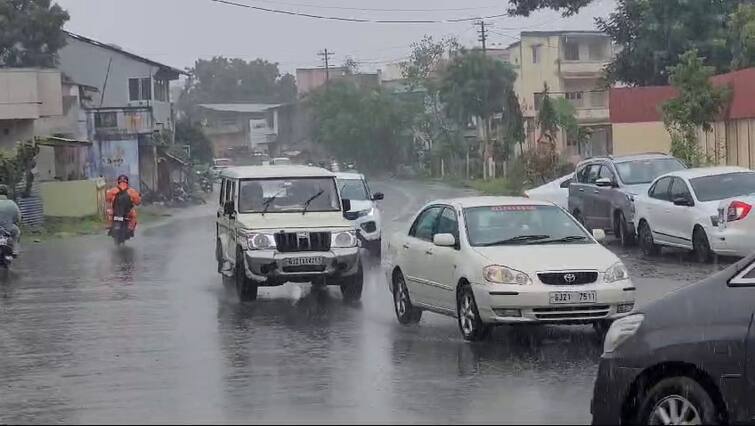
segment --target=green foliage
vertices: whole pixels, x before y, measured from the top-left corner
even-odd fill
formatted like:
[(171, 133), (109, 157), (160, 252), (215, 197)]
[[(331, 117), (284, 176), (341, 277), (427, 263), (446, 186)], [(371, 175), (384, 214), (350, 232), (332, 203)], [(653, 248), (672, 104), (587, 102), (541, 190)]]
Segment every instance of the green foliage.
[(729, 26), (729, 42), (731, 46), (733, 55), (731, 69), (741, 69), (755, 66), (755, 5), (751, 4), (740, 4), (735, 12), (731, 14)]
[(409, 82), (410, 87), (415, 88), (421, 87), (427, 90), (432, 95), (437, 94), (438, 86), (435, 76), (442, 70), (444, 60), (452, 56), (459, 51), (461, 47), (457, 39), (451, 37), (443, 38), (436, 42), (434, 38), (429, 35), (425, 35), (422, 40), (411, 45), (412, 52), (408, 60), (401, 65), (403, 77)]
[(564, 16), (568, 16), (576, 14), (581, 9), (591, 3), (594, 0), (509, 0), (510, 5), (509, 12), (512, 15), (529, 16), (531, 12), (546, 8), (563, 12)]
[(359, 167), (369, 171), (394, 170), (404, 158), (411, 145), (412, 138), (410, 130), (420, 110), (419, 106), (382, 90), (360, 88), (348, 81), (335, 81), (313, 93), (310, 100), (315, 119), (315, 139), (324, 145), (341, 160), (356, 161)]
[(51, 5), (51, 0), (0, 0), (0, 67), (55, 67), (55, 55), (59, 49), (66, 45), (66, 40), (63, 26), (69, 19), (69, 14), (57, 4)]
[(558, 126), (566, 132), (567, 138), (568, 140), (576, 142), (577, 146), (582, 147), (588, 143), (591, 135), (591, 131), (588, 127), (580, 126), (576, 116), (577, 112), (575, 107), (566, 98), (558, 98), (555, 102), (555, 108), (558, 119)]
[[(10, 198), (16, 199), (20, 197), (28, 197), (30, 194), (34, 177), (32, 171), (36, 164), (35, 158), (39, 152), (39, 147), (35, 144), (31, 142), (19, 143), (14, 151), (0, 151), (0, 183), (8, 186)], [(16, 193), (17, 185), (22, 182), (26, 183), (21, 193)]]
[(712, 66), (705, 66), (697, 51), (693, 49), (680, 55), (678, 65), (669, 68), (671, 84), (679, 90), (679, 96), (663, 105), (664, 123), (672, 137), (672, 153), (690, 166), (700, 166), (705, 160), (697, 139), (698, 129), (708, 132), (712, 128), (711, 124), (717, 119), (729, 100), (729, 92), (727, 88), (714, 87), (710, 80), (715, 71)]
[(213, 151), (211, 142), (204, 133), (201, 126), (197, 123), (193, 123), (187, 119), (182, 119), (176, 122), (175, 133), (175, 140), (176, 144), (189, 146), (192, 160), (202, 163), (210, 163), (213, 158)]
[(524, 120), (518, 98), (513, 91), (506, 95), (504, 102), (503, 116), (504, 136), (505, 142), (509, 145), (519, 144), (520, 148), (520, 153), (524, 153), (523, 146), (526, 136), (524, 126)]
[(542, 99), (538, 113), (537, 120), (537, 125), (539, 126), (541, 134), (541, 139), (551, 144), (555, 144), (556, 136), (560, 126), (560, 118), (558, 113), (554, 104), (554, 100), (550, 98), (548, 85), (545, 83), (542, 95)]

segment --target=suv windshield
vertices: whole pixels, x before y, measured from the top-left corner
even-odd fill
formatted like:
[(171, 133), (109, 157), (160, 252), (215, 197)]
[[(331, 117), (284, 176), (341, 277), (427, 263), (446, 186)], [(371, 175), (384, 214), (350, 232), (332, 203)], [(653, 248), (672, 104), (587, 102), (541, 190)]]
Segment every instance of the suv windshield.
[(755, 193), (755, 173), (741, 172), (695, 178), (690, 180), (693, 189), (699, 201), (703, 202), (719, 200)]
[(239, 209), (240, 213), (283, 212), (303, 212), (307, 202), (311, 200), (307, 209), (308, 212), (315, 212), (340, 211), (340, 204), (334, 178), (280, 178), (278, 179), (249, 179), (241, 181), (239, 196)]
[(473, 246), (482, 246), (520, 244), (541, 244), (545, 243), (576, 244), (592, 243), (593, 241), (577, 223), (577, 222), (561, 209), (555, 206), (515, 205), (491, 206), (470, 208), (464, 209), (464, 214), (469, 242)]
[(369, 198), (364, 182), (360, 179), (339, 179), (338, 184), (340, 188), (341, 195), (344, 199), (361, 201), (370, 199)]
[(664, 174), (684, 169), (685, 167), (680, 161), (674, 158), (657, 158), (649, 159), (637, 160), (615, 163), (616, 169), (623, 183), (628, 185), (643, 184), (650, 183), (658, 177)]

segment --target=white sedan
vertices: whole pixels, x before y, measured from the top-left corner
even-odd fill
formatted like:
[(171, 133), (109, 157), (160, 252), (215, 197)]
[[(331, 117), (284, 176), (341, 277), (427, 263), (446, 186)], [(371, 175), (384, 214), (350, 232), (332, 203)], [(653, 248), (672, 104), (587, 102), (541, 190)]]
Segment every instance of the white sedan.
[(648, 191), (635, 199), (637, 229), (641, 248), (646, 255), (658, 254), (661, 245), (693, 250), (699, 262), (711, 261), (713, 254), (745, 256), (755, 251), (755, 214), (751, 214), (755, 199), (755, 172), (742, 167), (711, 167), (684, 170), (662, 175), (654, 181)]
[(570, 173), (555, 180), (535, 188), (528, 190), (524, 192), (527, 197), (532, 199), (551, 202), (567, 210), (568, 210), (569, 184), (570, 186), (574, 174)]
[[(409, 227), (390, 238), (384, 265), (398, 320), (401, 324), (417, 323), (425, 310), (456, 317), (465, 340), (484, 339), (492, 325), (519, 323), (594, 323), (599, 332), (605, 331), (611, 320), (627, 315), (634, 308), (635, 291), (626, 268), (614, 254), (605, 248), (570, 215), (555, 204), (516, 197), (475, 197), (432, 202), (421, 209)], [(595, 231), (598, 240), (606, 237), (602, 231)]]

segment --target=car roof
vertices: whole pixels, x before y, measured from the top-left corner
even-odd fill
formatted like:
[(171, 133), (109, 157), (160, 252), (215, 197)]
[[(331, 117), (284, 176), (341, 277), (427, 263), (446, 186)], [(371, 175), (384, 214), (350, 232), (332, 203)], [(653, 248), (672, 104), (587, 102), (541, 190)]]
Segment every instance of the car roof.
[(586, 159), (580, 162), (577, 166), (581, 165), (599, 161), (611, 161), (617, 163), (627, 162), (632, 161), (652, 159), (663, 159), (667, 158), (671, 159), (676, 158), (668, 154), (660, 153), (640, 153), (636, 154), (632, 154), (616, 156), (606, 156), (594, 157)]
[(335, 173), (337, 178), (347, 180), (352, 179), (356, 179), (361, 180), (365, 177), (360, 173), (348, 172), (339, 172)]
[(710, 167), (686, 169), (673, 172), (662, 175), (661, 177), (667, 177), (669, 176), (680, 177), (687, 180), (706, 176), (712, 176), (733, 173), (739, 173), (744, 172), (755, 173), (751, 170), (746, 168), (734, 166), (716, 166), (714, 167)]
[(241, 179), (268, 178), (305, 177), (334, 177), (335, 175), (329, 171), (318, 167), (314, 167), (297, 165), (267, 165), (265, 166), (253, 166), (231, 167), (224, 170), (221, 174), (222, 177)]
[(452, 205), (464, 208), (495, 206), (524, 205), (535, 206), (553, 206), (554, 204), (550, 202), (535, 200), (524, 197), (498, 196), (478, 196), (474, 197), (463, 197), (441, 200), (437, 200), (427, 204), (439, 204)]

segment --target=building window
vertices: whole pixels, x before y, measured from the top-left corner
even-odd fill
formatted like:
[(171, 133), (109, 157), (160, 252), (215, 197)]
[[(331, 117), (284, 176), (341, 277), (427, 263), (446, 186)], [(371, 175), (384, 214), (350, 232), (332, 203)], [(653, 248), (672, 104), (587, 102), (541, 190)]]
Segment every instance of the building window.
[(567, 92), (565, 95), (566, 99), (574, 106), (578, 108), (583, 106), (584, 102), (583, 101), (583, 92)]
[(593, 107), (598, 107), (603, 108), (607, 107), (607, 91), (596, 91), (590, 93), (590, 105)]
[(165, 80), (155, 80), (155, 100), (165, 102), (169, 102), (169, 81)]
[(564, 59), (570, 61), (576, 61), (580, 60), (579, 44), (574, 42), (566, 42), (564, 46)]
[(544, 94), (542, 93), (534, 93), (534, 106), (536, 111), (539, 111), (541, 107), (543, 99)]
[(130, 101), (151, 100), (152, 98), (151, 78), (130, 78), (129, 81), (129, 97)]
[(600, 42), (594, 42), (589, 44), (589, 56), (590, 60), (595, 60), (595, 61), (607, 59), (606, 48), (606, 43)]
[(118, 128), (117, 117), (117, 112), (96, 112), (94, 117), (95, 121), (95, 128)]
[(532, 63), (535, 64), (539, 63), (540, 61), (539, 55), (540, 51), (540, 45), (533, 45), (535, 46), (531, 46), (532, 52)]

